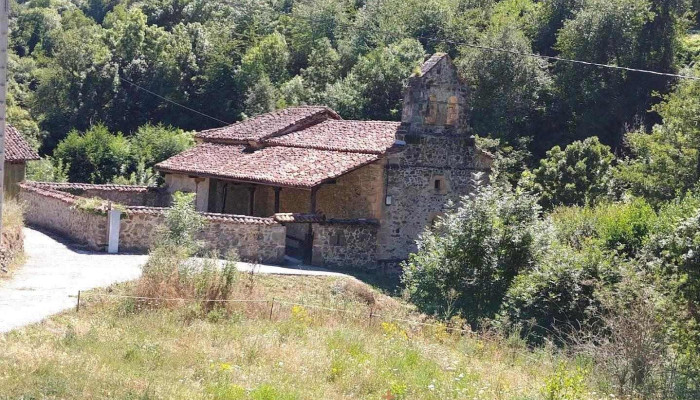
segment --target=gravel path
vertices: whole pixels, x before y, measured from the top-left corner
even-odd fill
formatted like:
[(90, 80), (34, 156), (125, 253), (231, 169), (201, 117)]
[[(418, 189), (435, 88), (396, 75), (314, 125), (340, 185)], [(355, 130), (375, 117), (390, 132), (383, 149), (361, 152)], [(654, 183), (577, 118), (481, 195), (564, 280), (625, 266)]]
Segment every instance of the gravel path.
[[(6, 282), (0, 282), (0, 333), (40, 321), (52, 315), (75, 306), (76, 302), (75, 296), (79, 290), (87, 290), (136, 279), (140, 276), (142, 266), (148, 257), (144, 255), (115, 255), (77, 250), (67, 246), (55, 238), (33, 229), (24, 228), (26, 262), (24, 266), (20, 267), (13, 278)], [(239, 263), (238, 268), (242, 271), (249, 271), (253, 269), (255, 273), (289, 275), (302, 275), (347, 276), (342, 274), (315, 268), (295, 267), (285, 267)]]

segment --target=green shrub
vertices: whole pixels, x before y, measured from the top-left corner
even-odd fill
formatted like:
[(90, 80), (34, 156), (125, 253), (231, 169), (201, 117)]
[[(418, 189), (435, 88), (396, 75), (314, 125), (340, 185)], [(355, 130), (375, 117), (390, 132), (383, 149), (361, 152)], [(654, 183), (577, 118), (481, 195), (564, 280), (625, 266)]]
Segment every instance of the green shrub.
[(582, 142), (578, 141), (572, 143), (563, 150), (557, 145), (548, 151), (546, 158), (542, 159), (538, 168), (533, 171), (532, 181), (532, 189), (541, 194), (541, 204), (548, 209), (560, 205), (587, 205), (595, 203), (606, 197), (612, 184), (611, 177), (611, 167), (614, 157), (609, 147), (600, 143), (597, 137), (590, 137)]
[(219, 301), (229, 299), (232, 286), (237, 276), (236, 264), (239, 260), (237, 252), (231, 252), (222, 266), (217, 260), (218, 256), (204, 259), (192, 258), (201, 250), (197, 238), (205, 219), (194, 209), (194, 195), (177, 192), (174, 196), (174, 203), (167, 213), (160, 237), (149, 254), (149, 258), (143, 269), (143, 273), (136, 287), (137, 296), (145, 298), (141, 303), (150, 306), (179, 304), (178, 301), (151, 301), (147, 299), (190, 299), (196, 301), (190, 305), (194, 311), (206, 315), (216, 308), (225, 305)]
[(58, 145), (53, 155), (68, 166), (67, 174), (71, 182), (85, 182), (101, 184), (111, 182), (131, 161), (129, 141), (120, 134), (111, 134), (104, 125), (96, 125), (82, 134), (74, 130), (62, 141)]
[(558, 238), (560, 241), (580, 250), (590, 246), (598, 246), (605, 250), (616, 251), (632, 256), (639, 251), (653, 229), (656, 218), (655, 212), (645, 200), (639, 197), (627, 202), (613, 203), (605, 203), (589, 207), (562, 207), (555, 210), (552, 215)]
[(173, 202), (172, 207), (168, 209), (165, 218), (165, 223), (161, 230), (161, 234), (156, 246), (166, 246), (179, 247), (185, 249), (189, 255), (193, 255), (200, 250), (201, 246), (197, 238), (206, 221), (196, 210), (195, 205), (196, 194), (190, 193), (177, 192), (173, 194)]
[(531, 270), (521, 273), (514, 281), (507, 292), (500, 315), (501, 322), (511, 330), (520, 331), (522, 336), (532, 343), (542, 343), (546, 337), (561, 342), (572, 330), (587, 329), (595, 325), (601, 313), (601, 303), (597, 295), (598, 287), (616, 282), (620, 278), (607, 262), (607, 258), (603, 252), (590, 251), (583, 253), (574, 251), (564, 246), (557, 246), (544, 260)]
[(534, 196), (520, 192), (515, 192), (504, 186), (480, 187), (474, 196), (464, 198), (459, 206), (437, 222), (433, 230), (426, 231), (419, 240), (417, 253), (411, 255), (404, 265), (403, 279), (408, 297), (424, 311), (448, 318), (459, 312), (473, 324), (480, 318), (493, 316), (500, 306), (502, 300), (512, 281), (518, 274), (531, 268), (542, 256), (550, 244), (550, 225), (540, 219), (540, 208)]

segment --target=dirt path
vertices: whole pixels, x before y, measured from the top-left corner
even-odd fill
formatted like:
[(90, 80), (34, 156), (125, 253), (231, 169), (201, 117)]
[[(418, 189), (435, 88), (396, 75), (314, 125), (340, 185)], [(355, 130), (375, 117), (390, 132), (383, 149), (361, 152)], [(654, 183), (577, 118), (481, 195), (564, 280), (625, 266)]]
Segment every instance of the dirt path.
[[(24, 228), (26, 263), (17, 271), (12, 279), (6, 282), (0, 282), (0, 333), (43, 320), (47, 317), (75, 306), (76, 302), (75, 296), (79, 290), (88, 290), (138, 278), (141, 273), (141, 267), (148, 257), (144, 255), (115, 255), (77, 250), (69, 247), (55, 238), (33, 229)], [(276, 266), (239, 263), (239, 270), (267, 274), (346, 276), (321, 269), (288, 268)]]

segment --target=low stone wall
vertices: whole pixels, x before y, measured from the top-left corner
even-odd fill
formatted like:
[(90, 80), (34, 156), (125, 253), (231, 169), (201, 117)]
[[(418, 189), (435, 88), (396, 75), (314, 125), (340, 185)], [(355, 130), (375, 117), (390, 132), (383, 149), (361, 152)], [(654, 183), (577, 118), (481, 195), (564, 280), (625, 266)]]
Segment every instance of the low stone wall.
[[(224, 256), (230, 249), (235, 249), (243, 260), (254, 262), (281, 264), (284, 259), (286, 228), (272, 219), (208, 213), (202, 213), (206, 220), (206, 225), (201, 235), (200, 239), (207, 250), (217, 251)], [(120, 251), (135, 252), (146, 252), (152, 246), (157, 237), (159, 227), (164, 223), (165, 213), (168, 209), (149, 207), (128, 207), (123, 215), (120, 226)]]
[(320, 224), (313, 224), (313, 232), (314, 238), (312, 263), (316, 265), (339, 268), (348, 268), (371, 269), (376, 268), (377, 235), (379, 224), (374, 220), (330, 220)]
[(29, 183), (21, 183), (19, 199), (25, 204), (25, 220), (27, 224), (64, 236), (79, 244), (86, 245), (92, 250), (103, 251), (107, 243), (107, 218), (104, 212), (83, 210), (75, 206), (79, 198), (72, 194), (33, 185)]
[(65, 192), (76, 196), (90, 198), (96, 197), (119, 204), (130, 206), (165, 207), (170, 204), (171, 198), (170, 194), (161, 188), (142, 186), (119, 185), (111, 184), (102, 185), (78, 183), (59, 183), (29, 182), (29, 184), (45, 189), (54, 190)]

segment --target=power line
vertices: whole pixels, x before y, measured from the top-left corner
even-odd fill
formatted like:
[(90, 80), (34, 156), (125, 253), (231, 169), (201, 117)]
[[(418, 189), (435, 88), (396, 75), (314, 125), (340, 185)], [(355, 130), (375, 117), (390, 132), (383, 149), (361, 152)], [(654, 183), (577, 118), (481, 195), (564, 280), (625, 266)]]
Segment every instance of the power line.
[(218, 122), (223, 124), (224, 126), (232, 124), (222, 120), (189, 107), (184, 105), (162, 96), (139, 85), (131, 81), (126, 79), (127, 78), (120, 77), (120, 79), (132, 85), (137, 88), (155, 96), (167, 102), (182, 108), (196, 113), (200, 115)]
[[(597, 63), (560, 57), (543, 55), (496, 47), (481, 45), (473, 43), (421, 36), (417, 38), (438, 43), (444, 42), (456, 45), (496, 52), (502, 52), (521, 56), (544, 59), (551, 61), (556, 61), (604, 68), (656, 75), (681, 79), (696, 80), (700, 80), (700, 77), (696, 76), (661, 72), (657, 71), (627, 67), (610, 64)], [(358, 28), (354, 24), (337, 21), (334, 24), (350, 28)], [(383, 34), (396, 36), (398, 32), (392, 32), (380, 29), (374, 31)], [(297, 18), (317, 23), (326, 21), (315, 20), (312, 18), (306, 18), (297, 16)]]
[(454, 44), (474, 48), (491, 51), (510, 53), (511, 54), (564, 62), (575, 64), (579, 64), (604, 68), (608, 68), (632, 72), (643, 73), (682, 79), (696, 80), (700, 80), (698, 76), (675, 74), (635, 68), (619, 66), (611, 64), (604, 64), (571, 59), (554, 56), (550, 56), (531, 53), (522, 52), (506, 49), (468, 43), (461, 43), (444, 40)]

